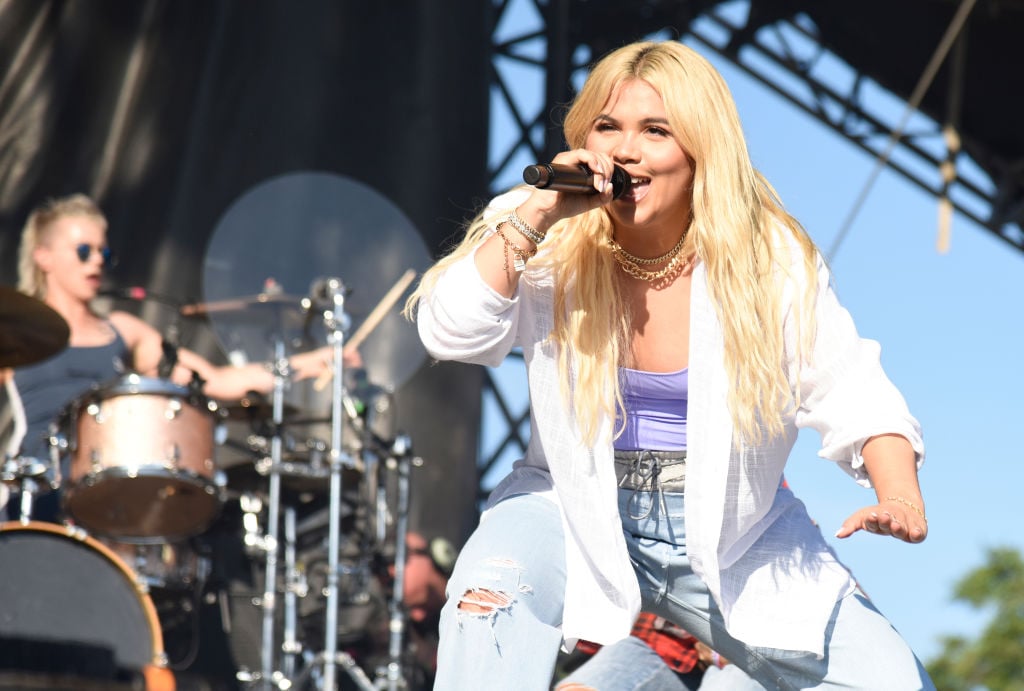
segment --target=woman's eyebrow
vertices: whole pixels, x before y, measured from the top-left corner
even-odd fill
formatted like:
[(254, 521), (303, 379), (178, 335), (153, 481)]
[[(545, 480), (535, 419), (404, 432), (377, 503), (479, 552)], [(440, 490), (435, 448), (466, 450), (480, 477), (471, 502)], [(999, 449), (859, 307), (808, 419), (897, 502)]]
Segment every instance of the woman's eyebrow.
[[(644, 118), (639, 122), (643, 125), (660, 125), (669, 126), (670, 124), (666, 118), (656, 117), (650, 117), (648, 118)], [(606, 122), (612, 124), (619, 124), (619, 121), (610, 115), (602, 114), (595, 118), (594, 122)]]

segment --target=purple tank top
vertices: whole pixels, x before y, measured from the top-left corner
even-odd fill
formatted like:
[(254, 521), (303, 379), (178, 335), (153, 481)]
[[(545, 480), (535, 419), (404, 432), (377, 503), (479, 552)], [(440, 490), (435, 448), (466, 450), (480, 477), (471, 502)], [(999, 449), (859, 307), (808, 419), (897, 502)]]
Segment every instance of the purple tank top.
[[(688, 368), (668, 373), (654, 373), (620, 367), (620, 384), (626, 412), (623, 433), (613, 442), (616, 450), (686, 450), (688, 383)], [(623, 424), (622, 416), (617, 418), (616, 431)]]

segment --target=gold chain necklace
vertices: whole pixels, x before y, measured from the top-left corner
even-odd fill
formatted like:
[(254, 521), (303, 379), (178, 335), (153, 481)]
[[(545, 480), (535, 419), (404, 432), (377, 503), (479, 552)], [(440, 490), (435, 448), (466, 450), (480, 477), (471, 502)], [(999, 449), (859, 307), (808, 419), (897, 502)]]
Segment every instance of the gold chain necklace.
[[(609, 243), (613, 256), (627, 274), (640, 280), (653, 283), (667, 281), (676, 275), (684, 266), (681, 251), (689, 229), (686, 229), (676, 244), (668, 253), (655, 258), (641, 258), (626, 252), (614, 239), (609, 239)], [(648, 270), (643, 266), (662, 262), (666, 260), (670, 261), (659, 270)]]
[(671, 278), (683, 268), (682, 254), (677, 254), (672, 258), (670, 262), (660, 269), (655, 271), (647, 270), (628, 260), (617, 253), (613, 255), (625, 272), (635, 278), (648, 282), (654, 283)]
[(660, 256), (652, 258), (645, 258), (639, 257), (630, 253), (623, 248), (613, 239), (608, 240), (610, 246), (613, 252), (625, 259), (631, 263), (638, 266), (659, 264), (674, 257), (681, 251), (684, 242), (688, 232), (684, 230), (684, 232), (674, 247), (664, 254)]

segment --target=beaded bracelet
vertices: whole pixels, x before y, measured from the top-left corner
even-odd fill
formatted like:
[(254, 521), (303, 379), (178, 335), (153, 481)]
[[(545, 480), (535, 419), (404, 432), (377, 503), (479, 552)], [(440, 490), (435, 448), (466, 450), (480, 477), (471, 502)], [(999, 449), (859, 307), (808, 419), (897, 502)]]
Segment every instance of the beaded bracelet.
[(517, 231), (536, 245), (538, 245), (545, 239), (546, 234), (540, 232), (527, 223), (513, 210), (507, 218), (507, 222)]
[(914, 511), (927, 523), (927, 518), (922, 510), (912, 502), (900, 496), (890, 496), (886, 497), (886, 501), (894, 501), (906, 505)]

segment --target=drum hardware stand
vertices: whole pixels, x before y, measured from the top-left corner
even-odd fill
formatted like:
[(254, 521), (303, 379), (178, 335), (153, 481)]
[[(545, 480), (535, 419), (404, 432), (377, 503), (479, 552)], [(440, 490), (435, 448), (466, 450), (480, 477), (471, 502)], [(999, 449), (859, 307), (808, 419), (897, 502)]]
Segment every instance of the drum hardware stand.
[[(290, 373), (282, 339), (275, 340), (273, 404), (270, 458), (260, 460), (256, 471), (268, 476), (268, 524), (265, 536), (259, 537), (258, 519), (253, 512), (261, 508), (258, 499), (242, 507), (252, 524), (244, 518), (246, 548), (265, 552), (261, 672), (245, 681), (261, 681), (264, 688), (296, 688), (308, 678), (315, 677), (325, 691), (336, 691), (337, 667), (341, 667), (362, 691), (379, 691), (383, 686), (374, 684), (351, 656), (337, 649), (339, 592), (339, 560), (342, 500), (343, 466), (357, 468), (357, 463), (343, 447), (343, 412), (356, 413), (344, 389), (344, 333), (350, 321), (344, 310), (345, 288), (340, 279), (328, 278), (314, 282), (307, 310), (320, 304), (332, 352), (333, 365), (331, 415), (331, 439), (327, 449), (329, 479), (328, 564), (324, 592), (326, 596), (325, 650), (317, 654), (303, 653), (309, 662), (297, 677), (290, 677), (295, 668), (295, 656), (303, 652), (295, 636), (295, 596), (303, 593), (308, 584), (296, 576), (294, 547), (295, 543), (294, 513), (285, 528), (285, 555), (288, 581), (284, 598), (286, 609), (282, 669), (274, 670), (274, 630), (276, 602), (282, 474), (323, 478), (323, 468), (304, 464), (282, 462), (284, 389)], [(401, 647), (404, 631), (404, 609), (400, 586), (392, 604), (390, 658), (387, 673), (388, 689), (406, 689), (401, 673)], [(399, 467), (401, 500), (400, 551), (402, 557), (399, 569), (404, 567), (409, 465), (420, 459), (411, 459), (407, 439), (395, 440), (389, 461), (389, 468)], [(320, 464), (324, 449), (318, 445), (316, 459)], [(386, 512), (386, 508), (378, 507), (378, 516)], [(322, 664), (322, 674), (315, 673)]]
[(274, 345), (272, 417), (274, 433), (271, 439), (271, 464), (268, 483), (269, 489), (267, 531), (262, 543), (265, 554), (264, 590), (261, 604), (263, 608), (261, 658), (261, 679), (265, 688), (269, 689), (279, 676), (274, 670), (274, 626), (276, 606), (277, 571), (280, 497), (281, 489), (280, 465), (282, 456), (282, 440), (281, 431), (283, 420), (284, 394), (285, 384), (290, 374), (283, 341), (279, 334)]
[[(333, 665), (340, 666), (349, 676), (361, 691), (378, 691), (367, 675), (351, 656), (344, 652), (336, 653), (332, 661)], [(317, 666), (323, 663), (326, 670), (326, 653), (318, 653), (311, 661), (301, 674), (296, 678), (292, 688), (299, 689)], [(322, 688), (334, 691), (334, 687), (329, 687), (324, 683)]]
[(397, 470), (397, 499), (398, 507), (395, 519), (396, 530), (395, 575), (389, 607), (389, 662), (383, 670), (378, 670), (377, 688), (389, 691), (398, 691), (408, 688), (402, 673), (402, 652), (405, 635), (406, 615), (404, 604), (404, 586), (406, 562), (410, 475), (411, 466), (420, 460), (413, 457), (411, 451), (411, 443), (406, 435), (398, 435), (392, 445), (392, 452), (387, 461), (388, 467)]
[(296, 656), (301, 654), (303, 647), (296, 637), (297, 629), (297, 598), (306, 596), (308, 585), (297, 567), (296, 556), (296, 512), (293, 506), (285, 509), (285, 580), (284, 639), (282, 645), (283, 657), (282, 672), (287, 680), (295, 675)]
[(253, 557), (263, 554), (265, 550), (265, 542), (259, 527), (259, 515), (263, 509), (263, 503), (259, 496), (249, 493), (243, 493), (239, 499), (239, 505), (242, 513), (243, 541), (244, 550), (247, 556)]
[[(289, 587), (285, 601), (292, 613), (286, 612), (285, 657), (281, 673), (273, 670), (273, 630), (275, 605), (278, 538), (277, 526), (282, 474), (323, 477), (318, 468), (301, 468), (299, 464), (282, 463), (283, 388), (288, 372), (281, 341), (275, 345), (275, 382), (273, 404), (274, 435), (271, 439), (271, 456), (269, 472), (269, 498), (267, 535), (265, 539), (266, 561), (261, 678), (265, 687), (296, 688), (296, 682), (312, 674), (312, 665), (323, 663), (322, 683), (325, 690), (334, 691), (337, 665), (341, 666), (356, 683), (368, 691), (375, 691), (367, 676), (349, 655), (337, 649), (340, 530), (342, 494), (342, 465), (355, 466), (353, 459), (343, 451), (342, 440), (343, 407), (346, 399), (343, 380), (343, 359), (344, 331), (349, 327), (349, 319), (344, 310), (344, 295), (346, 290), (339, 278), (317, 280), (311, 288), (310, 308), (321, 303), (324, 322), (328, 332), (328, 342), (332, 346), (333, 378), (331, 416), (331, 441), (328, 450), (330, 487), (329, 494), (329, 515), (328, 566), (325, 591), (326, 595), (325, 650), (313, 657), (311, 665), (295, 680), (289, 678), (290, 671), (294, 669), (294, 657), (301, 649), (294, 635), (294, 627), (288, 624), (294, 613), (294, 600), (290, 599), (297, 591)], [(290, 529), (286, 527), (286, 540), (293, 546), (288, 548), (293, 561), (294, 527), (293, 521)]]
[(14, 458), (8, 458), (0, 468), (0, 481), (9, 482), (19, 481), (20, 491), (19, 522), (26, 526), (30, 521), (33, 511), (34, 500), (40, 488), (40, 478), (46, 474), (46, 465), (36, 458), (19, 456)]
[(328, 477), (328, 471), (313, 465), (302, 462), (281, 461), (275, 465), (271, 457), (264, 457), (256, 461), (255, 468), (260, 475), (269, 476), (274, 468), (278, 476), (313, 479), (323, 479)]
[[(331, 423), (331, 440), (329, 454), (330, 476), (328, 562), (326, 598), (325, 647), (323, 655), (323, 686), (328, 691), (336, 689), (336, 667), (338, 663), (337, 648), (338, 572), (342, 491), (342, 466), (345, 461), (352, 466), (352, 459), (342, 452), (342, 408), (345, 397), (343, 359), (344, 331), (349, 327), (349, 319), (344, 310), (345, 287), (339, 278), (329, 278), (315, 283), (310, 292), (327, 303), (323, 311), (324, 321), (328, 334), (328, 341), (332, 347), (333, 365)], [(352, 677), (356, 665), (343, 663)]]

